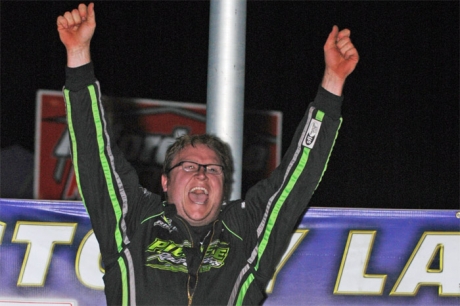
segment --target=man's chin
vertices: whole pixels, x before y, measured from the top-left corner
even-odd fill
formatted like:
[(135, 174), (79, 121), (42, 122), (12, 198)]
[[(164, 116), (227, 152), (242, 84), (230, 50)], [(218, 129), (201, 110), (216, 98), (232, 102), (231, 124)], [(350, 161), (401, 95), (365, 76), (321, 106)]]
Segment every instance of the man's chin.
[(190, 225), (195, 226), (199, 226), (208, 224), (213, 221), (213, 219), (210, 214), (210, 212), (200, 213), (201, 212), (196, 212), (194, 213), (187, 213), (187, 220)]

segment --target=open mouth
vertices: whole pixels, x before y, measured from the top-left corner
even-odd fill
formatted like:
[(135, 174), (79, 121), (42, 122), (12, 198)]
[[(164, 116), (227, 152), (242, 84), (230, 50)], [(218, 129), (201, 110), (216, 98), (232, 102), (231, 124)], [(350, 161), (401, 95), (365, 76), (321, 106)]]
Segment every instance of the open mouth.
[(208, 192), (206, 188), (202, 187), (195, 187), (190, 190), (188, 195), (190, 200), (194, 203), (197, 204), (203, 204), (207, 201), (208, 197)]

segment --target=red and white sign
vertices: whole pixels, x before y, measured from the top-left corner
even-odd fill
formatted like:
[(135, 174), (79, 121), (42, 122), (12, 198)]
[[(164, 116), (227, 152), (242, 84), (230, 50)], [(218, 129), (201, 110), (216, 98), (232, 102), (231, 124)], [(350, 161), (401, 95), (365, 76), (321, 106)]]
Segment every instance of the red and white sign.
[[(122, 99), (103, 96), (103, 101), (119, 147), (138, 172), (141, 184), (152, 192), (161, 193), (160, 185), (161, 168), (166, 150), (178, 136), (185, 134), (201, 134), (206, 132), (206, 104), (200, 104), (144, 99)], [(80, 200), (70, 156), (70, 146), (63, 95), (60, 91), (39, 90), (37, 96), (34, 195), (34, 199), (65, 200)], [(255, 183), (264, 178), (278, 165), (281, 155), (281, 136), (282, 114), (276, 111), (247, 111), (244, 124), (242, 196)]]

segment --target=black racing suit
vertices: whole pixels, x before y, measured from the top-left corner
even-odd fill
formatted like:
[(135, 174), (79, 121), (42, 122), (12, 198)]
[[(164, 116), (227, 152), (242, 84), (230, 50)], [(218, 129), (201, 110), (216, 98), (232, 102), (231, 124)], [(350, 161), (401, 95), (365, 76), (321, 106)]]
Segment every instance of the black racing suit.
[(102, 107), (100, 89), (91, 63), (77, 68), (66, 68), (66, 82), (64, 90), (74, 169), (82, 198), (89, 214), (94, 232), (99, 243), (105, 270), (104, 280), (106, 297), (108, 305), (172, 305), (176, 304), (215, 305), (252, 305), (262, 303), (265, 296), (264, 289), (272, 276), (298, 220), (306, 210), (309, 201), (323, 174), (341, 122), (340, 111), (342, 99), (320, 88), (314, 101), (309, 106), (281, 163), (268, 178), (259, 182), (246, 193), (246, 199), (228, 202), (213, 223), (201, 228), (193, 228), (176, 213), (175, 205), (162, 203), (160, 196), (149, 192), (140, 186), (136, 172), (116, 145)]

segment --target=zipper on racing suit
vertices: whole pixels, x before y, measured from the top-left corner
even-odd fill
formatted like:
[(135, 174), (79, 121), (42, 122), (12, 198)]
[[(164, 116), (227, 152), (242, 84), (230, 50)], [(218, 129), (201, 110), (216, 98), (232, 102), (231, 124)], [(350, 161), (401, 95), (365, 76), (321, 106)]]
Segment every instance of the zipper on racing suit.
[[(192, 305), (194, 293), (198, 283), (198, 275), (204, 259), (204, 255), (206, 254), (209, 247), (210, 243), (213, 239), (215, 231), (215, 224), (216, 224), (218, 220), (215, 220), (213, 223), (211, 236), (207, 245), (204, 251), (204, 253), (202, 245), (199, 249), (200, 249), (201, 256), (202, 255), (200, 263), (196, 271), (195, 277), (196, 277), (193, 289), (192, 290), (190, 286), (191, 278), (190, 272), (189, 272), (187, 284), (187, 286), (188, 306)], [(195, 246), (194, 241), (189, 228), (187, 224), (182, 218), (178, 217), (177, 217), (182, 223), (185, 227), (190, 238), (191, 243), (191, 247), (194, 248)], [(209, 232), (202, 241), (204, 242), (209, 235)]]

